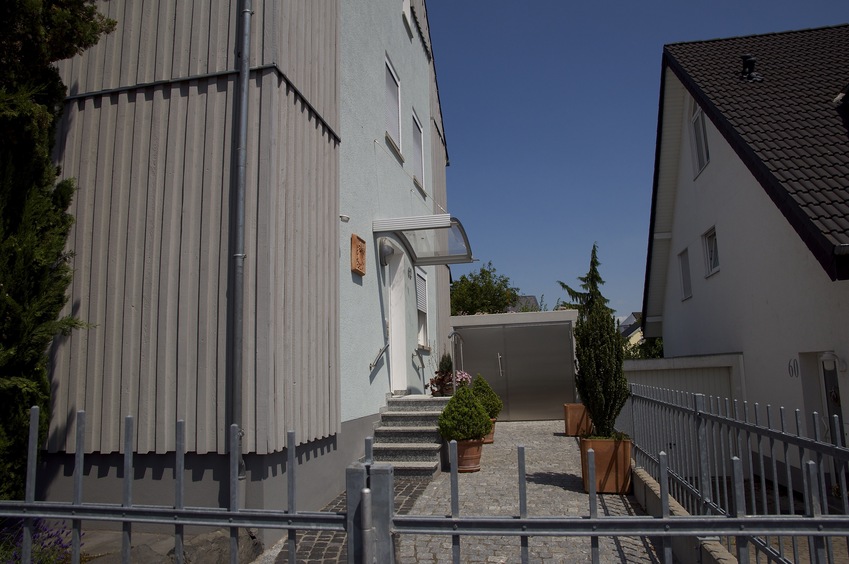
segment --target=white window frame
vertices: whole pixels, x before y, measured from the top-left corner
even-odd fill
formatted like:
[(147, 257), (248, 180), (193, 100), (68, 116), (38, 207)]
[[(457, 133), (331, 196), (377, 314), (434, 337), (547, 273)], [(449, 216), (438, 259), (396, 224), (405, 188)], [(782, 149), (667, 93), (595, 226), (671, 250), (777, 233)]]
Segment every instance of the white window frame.
[(718, 252), (718, 246), (715, 226), (710, 228), (702, 237), (704, 251), (705, 269), (705, 276), (706, 278), (714, 274), (719, 271), (720, 267)]
[(423, 349), (429, 348), (428, 341), (428, 320), (427, 311), (428, 307), (427, 284), (427, 274), (423, 269), (416, 267), (415, 271), (417, 314), (417, 319), (418, 333), (417, 338), (418, 348)]
[(415, 184), (422, 190), (424, 190), (424, 141), (423, 128), (420, 121), (417, 117), (414, 110), (412, 117), (413, 144), (412, 151), (413, 155), (411, 164), (413, 171), (413, 179)]
[(411, 0), (402, 0), (402, 14), (405, 27), (410, 38), (412, 39), (413, 35), (413, 20), (411, 6)]
[(692, 298), (692, 283), (689, 260), (689, 253), (687, 248), (686, 248), (678, 254), (679, 264), (679, 270), (681, 277), (681, 281), (682, 301)]
[[(401, 128), (401, 109), (400, 80), (396, 72), (389, 59), (385, 58), (385, 97), (386, 139), (401, 159), (402, 150), (401, 141), (402, 126)], [(390, 80), (394, 82), (395, 87), (394, 94), (390, 91)]]
[(690, 133), (694, 173), (694, 178), (697, 177), (710, 161), (710, 155), (707, 132), (707, 119), (701, 107), (693, 101), (690, 122)]

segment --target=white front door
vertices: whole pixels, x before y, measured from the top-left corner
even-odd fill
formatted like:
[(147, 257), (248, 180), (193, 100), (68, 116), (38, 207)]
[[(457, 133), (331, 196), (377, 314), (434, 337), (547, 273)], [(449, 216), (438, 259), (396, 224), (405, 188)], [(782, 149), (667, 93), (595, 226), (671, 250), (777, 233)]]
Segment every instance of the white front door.
[(408, 265), (403, 251), (396, 247), (395, 252), (389, 260), (389, 356), (390, 391), (394, 394), (408, 392), (407, 374), (410, 361), (407, 343), (407, 315), (408, 299), (407, 294), (411, 285), (407, 277), (412, 278), (412, 267)]

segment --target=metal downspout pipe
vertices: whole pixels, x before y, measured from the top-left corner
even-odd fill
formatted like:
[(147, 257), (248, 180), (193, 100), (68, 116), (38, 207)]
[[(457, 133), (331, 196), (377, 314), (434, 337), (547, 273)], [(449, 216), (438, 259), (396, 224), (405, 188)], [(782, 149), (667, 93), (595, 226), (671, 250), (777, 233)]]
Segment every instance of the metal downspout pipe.
[(248, 91), (250, 68), (250, 45), (252, 0), (242, 0), (240, 35), (238, 91), (238, 110), (234, 130), (237, 134), (236, 141), (235, 221), (236, 225), (234, 242), (233, 267), (233, 303), (231, 324), (232, 338), (230, 387), (231, 393), (231, 424), (237, 425), (240, 431), (237, 445), (230, 446), (239, 450), (239, 479), (245, 479), (245, 466), (242, 454), (242, 438), (243, 434), (242, 419), (243, 354), (244, 284), (245, 240), (245, 203), (247, 156)]

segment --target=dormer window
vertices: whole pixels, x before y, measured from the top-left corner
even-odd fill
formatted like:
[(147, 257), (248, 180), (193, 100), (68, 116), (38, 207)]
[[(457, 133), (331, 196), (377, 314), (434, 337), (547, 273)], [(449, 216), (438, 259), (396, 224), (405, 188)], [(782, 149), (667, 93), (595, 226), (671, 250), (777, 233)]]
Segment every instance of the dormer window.
[(691, 136), (693, 156), (694, 173), (694, 177), (700, 173), (708, 163), (710, 158), (706, 128), (706, 118), (701, 108), (693, 101), (693, 110), (691, 114)]

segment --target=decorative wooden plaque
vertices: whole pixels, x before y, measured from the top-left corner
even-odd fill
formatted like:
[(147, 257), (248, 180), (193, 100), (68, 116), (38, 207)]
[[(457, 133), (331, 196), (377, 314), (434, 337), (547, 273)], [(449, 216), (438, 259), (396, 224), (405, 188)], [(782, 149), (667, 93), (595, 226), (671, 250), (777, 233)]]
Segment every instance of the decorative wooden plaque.
[(351, 270), (356, 273), (362, 276), (366, 275), (366, 249), (365, 240), (355, 234), (351, 234)]

